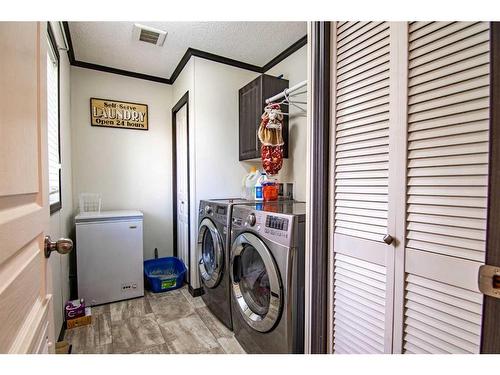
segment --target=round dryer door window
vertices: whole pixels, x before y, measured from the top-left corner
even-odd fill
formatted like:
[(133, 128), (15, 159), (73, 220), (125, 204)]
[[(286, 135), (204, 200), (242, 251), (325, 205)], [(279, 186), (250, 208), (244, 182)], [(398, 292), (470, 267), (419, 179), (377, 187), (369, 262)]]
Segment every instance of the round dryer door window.
[(199, 262), (199, 268), (200, 274), (203, 284), (209, 288), (215, 288), (218, 284), (222, 276), (224, 259), (223, 247), (221, 237), (214, 223), (209, 219), (205, 217), (200, 224), (198, 238), (198, 253), (201, 254), (201, 258)]
[(278, 269), (268, 248), (258, 237), (250, 233), (243, 233), (238, 236), (233, 243), (232, 251), (231, 275), (233, 295), (241, 314), (249, 326), (260, 332), (267, 332), (273, 328), (279, 319), (282, 307), (282, 289)]

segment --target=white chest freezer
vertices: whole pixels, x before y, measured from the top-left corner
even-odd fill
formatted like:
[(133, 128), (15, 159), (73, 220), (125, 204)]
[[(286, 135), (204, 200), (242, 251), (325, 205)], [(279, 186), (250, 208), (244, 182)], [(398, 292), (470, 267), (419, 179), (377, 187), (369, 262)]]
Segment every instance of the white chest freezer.
[(143, 277), (143, 214), (139, 211), (124, 211), (108, 211), (83, 213), (75, 216), (76, 232), (76, 243), (78, 294), (78, 298), (84, 298), (87, 305), (94, 305), (143, 296), (144, 292)]

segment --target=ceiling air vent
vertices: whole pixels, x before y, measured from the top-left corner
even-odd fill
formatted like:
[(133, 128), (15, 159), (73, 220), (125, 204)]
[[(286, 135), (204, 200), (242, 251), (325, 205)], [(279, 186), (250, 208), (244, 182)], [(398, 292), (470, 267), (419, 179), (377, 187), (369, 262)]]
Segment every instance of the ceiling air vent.
[(139, 24), (134, 24), (134, 29), (133, 31), (134, 39), (159, 46), (163, 46), (165, 40), (167, 35), (167, 32), (147, 26)]

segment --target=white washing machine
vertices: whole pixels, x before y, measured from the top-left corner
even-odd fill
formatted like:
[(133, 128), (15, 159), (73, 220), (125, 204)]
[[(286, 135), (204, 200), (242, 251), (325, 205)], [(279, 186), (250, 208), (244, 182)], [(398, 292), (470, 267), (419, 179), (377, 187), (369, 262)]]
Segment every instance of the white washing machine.
[(76, 245), (78, 292), (78, 298), (84, 298), (88, 306), (98, 305), (115, 301), (144, 296), (143, 255), (143, 214), (139, 211), (123, 211), (108, 211), (81, 213), (75, 217), (76, 231)]

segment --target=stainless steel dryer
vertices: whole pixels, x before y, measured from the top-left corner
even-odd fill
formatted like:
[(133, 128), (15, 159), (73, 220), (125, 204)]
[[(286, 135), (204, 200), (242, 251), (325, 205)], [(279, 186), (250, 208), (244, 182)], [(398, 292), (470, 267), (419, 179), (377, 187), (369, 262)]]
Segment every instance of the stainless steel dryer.
[(204, 293), (202, 297), (207, 306), (218, 319), (230, 329), (232, 330), (232, 322), (230, 296), (230, 283), (228, 271), (230, 242), (230, 224), (232, 208), (235, 204), (244, 204), (250, 202), (243, 199), (217, 199), (215, 200), (204, 200), (200, 201), (199, 212), (199, 227), (197, 245), (197, 253), (199, 257), (199, 273)]
[(273, 204), (255, 204), (251, 206), (235, 206), (232, 215), (232, 241), (230, 261), (231, 295), (233, 314), (233, 326), (236, 338), (248, 353), (304, 353), (304, 286), (305, 258), (304, 254), (305, 242), (305, 203), (280, 202)]

